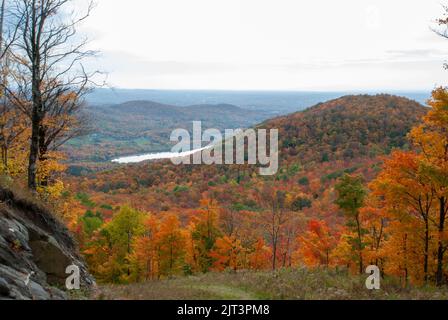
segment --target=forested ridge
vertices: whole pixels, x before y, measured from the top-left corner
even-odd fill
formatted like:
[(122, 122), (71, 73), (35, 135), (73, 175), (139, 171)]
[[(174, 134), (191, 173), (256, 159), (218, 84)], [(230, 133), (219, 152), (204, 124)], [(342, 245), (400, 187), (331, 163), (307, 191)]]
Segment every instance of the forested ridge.
[[(0, 259), (0, 272), (22, 264), (43, 246), (55, 251), (59, 264), (44, 265), (35, 277), (29, 272), (27, 281), (38, 281), (43, 289), (53, 266), (58, 266), (56, 286), (62, 283), (64, 267), (73, 256), (83, 265), (77, 246), (99, 284), (135, 285), (198, 277), (209, 281), (213, 275), (225, 282), (228, 276), (258, 290), (263, 288), (238, 277), (247, 274), (253, 283), (260, 279), (289, 283), (291, 278), (319, 277), (327, 282), (333, 276), (337, 283), (360, 278), (370, 264), (380, 268), (382, 278), (409, 293), (429, 288), (439, 294), (448, 282), (448, 89), (440, 86), (434, 89), (426, 107), (406, 98), (384, 94), (347, 96), (321, 103), (304, 111), (266, 121), (254, 129), (279, 129), (279, 171), (271, 176), (260, 175), (258, 165), (175, 165), (169, 161), (155, 161), (132, 165), (115, 165), (104, 163), (117, 150), (105, 151), (109, 143), (92, 134), (92, 125), (99, 122), (105, 136), (110, 132), (123, 140), (126, 153), (140, 148), (149, 141), (138, 136), (144, 130), (144, 137), (159, 143), (167, 133), (166, 115), (177, 113), (171, 122), (183, 127), (193, 120), (203, 120), (222, 129), (234, 121), (249, 126), (251, 122), (246, 116), (263, 121), (264, 116), (229, 104), (192, 106), (188, 109), (145, 102), (98, 107), (95, 111), (99, 118), (86, 117), (86, 97), (93, 88), (103, 85), (101, 70), (88, 70), (85, 59), (96, 57), (96, 52), (88, 50), (88, 40), (78, 37), (77, 28), (90, 14), (94, 4), (68, 14), (64, 10), (71, 0), (19, 0), (0, 5), (0, 190), (3, 198), (0, 210), (4, 224), (0, 226), (0, 252), (5, 259)], [(90, 135), (81, 145), (85, 147), (77, 160), (87, 156), (100, 163), (92, 173), (84, 162), (74, 170), (69, 170), (72, 147)], [(34, 297), (25, 286), (16, 292), (0, 277), (0, 294), (15, 298)], [(273, 288), (267, 297), (292, 297), (295, 291)], [(95, 284), (87, 270), (83, 269), (88, 286)], [(37, 287), (40, 297), (51, 298), (51, 294)], [(54, 245), (57, 237), (67, 247)], [(44, 232), (33, 230), (37, 221)], [(132, 110), (133, 118), (126, 118), (126, 111)], [(138, 139), (127, 146), (129, 136)], [(437, 22), (446, 27), (448, 18)], [(65, 298), (65, 294), (54, 290), (58, 297)], [(221, 294), (227, 290), (221, 286), (216, 291)], [(64, 224), (78, 241), (73, 241)], [(19, 273), (7, 279), (21, 278)], [(238, 296), (248, 298), (240, 290)]]
[(347, 96), (317, 105), (303, 112), (299, 112), (288, 116), (268, 121), (266, 127), (279, 128), (283, 150), (282, 157), (295, 157), (306, 163), (312, 161), (322, 162), (331, 160), (352, 159), (356, 157), (374, 156), (390, 152), (394, 148), (404, 148), (409, 144), (404, 133), (410, 131), (411, 127), (428, 111), (418, 103), (409, 99), (388, 95), (379, 95), (374, 96), (360, 95), (356, 96)]
[[(383, 95), (373, 96), (349, 96), (318, 105), (306, 111), (268, 121), (258, 127), (279, 129), (281, 166), (278, 174), (272, 177), (259, 177), (255, 166), (177, 166), (165, 161), (126, 166), (80, 178), (70, 178), (70, 208), (76, 207), (78, 213), (71, 217), (70, 223), (79, 236), (87, 257), (98, 278), (108, 282), (131, 282), (199, 272), (231, 270), (268, 270), (301, 266), (330, 268), (348, 266), (353, 273), (360, 273), (369, 264), (381, 265), (384, 274), (400, 278), (405, 283), (419, 284), (435, 280), (437, 260), (435, 235), (431, 237), (434, 250), (428, 253), (428, 267), (418, 262), (426, 254), (420, 250), (406, 268), (395, 254), (401, 249), (399, 239), (395, 238), (401, 228), (417, 228), (420, 222), (417, 214), (408, 214), (409, 221), (396, 220), (395, 209), (386, 207), (381, 188), (384, 173), (394, 157), (419, 153), (409, 133), (415, 132), (429, 109), (405, 98)], [(112, 240), (127, 229), (131, 220), (135, 223), (132, 233), (134, 240)], [(423, 243), (418, 241), (419, 235), (414, 233), (416, 237), (406, 245), (415, 254)], [(352, 207), (350, 197), (357, 197), (360, 205)], [(435, 99), (443, 98), (444, 90), (435, 91)], [(122, 252), (115, 242), (110, 246), (110, 241), (122, 241)], [(430, 229), (436, 231), (435, 223)]]
[(247, 128), (270, 117), (268, 113), (264, 111), (255, 112), (227, 104), (219, 104), (213, 105), (209, 104), (186, 106), (181, 107), (148, 101), (128, 101), (128, 102), (116, 105), (87, 105), (83, 112), (90, 118), (90, 129), (87, 135), (71, 140), (63, 149), (67, 155), (71, 168), (76, 165), (86, 168), (95, 168), (117, 157), (125, 155), (131, 155), (169, 150), (172, 146), (170, 135), (173, 130), (180, 128), (192, 131), (192, 121), (202, 121), (203, 127), (214, 128), (221, 130), (232, 128)]

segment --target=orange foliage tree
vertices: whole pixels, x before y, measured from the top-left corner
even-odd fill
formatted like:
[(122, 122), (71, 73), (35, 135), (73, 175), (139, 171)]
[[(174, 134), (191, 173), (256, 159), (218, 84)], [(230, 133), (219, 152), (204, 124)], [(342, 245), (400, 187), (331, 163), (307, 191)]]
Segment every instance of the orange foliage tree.
[(305, 234), (298, 237), (297, 242), (301, 245), (296, 254), (305, 265), (312, 267), (323, 266), (328, 268), (332, 264), (331, 255), (338, 242), (337, 235), (333, 232), (330, 229), (324, 221), (315, 220), (311, 220), (308, 225), (308, 229)]

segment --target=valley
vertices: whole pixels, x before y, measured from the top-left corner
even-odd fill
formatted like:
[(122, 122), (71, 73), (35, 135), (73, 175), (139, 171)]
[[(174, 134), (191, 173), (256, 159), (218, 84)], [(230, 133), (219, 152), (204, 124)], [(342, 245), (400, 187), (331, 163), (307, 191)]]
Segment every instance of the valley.
[[(184, 300), (448, 300), (448, 99), (446, 51), (441, 42), (448, 40), (448, 7), (433, 0), (407, 2), (403, 0), (366, 2), (350, 0), (343, 6), (333, 1), (223, 1), (51, 0), (1, 0), (0, 9), (0, 300), (176, 300), (144, 305), (148, 312), (159, 309), (165, 317), (195, 315), (213, 318), (214, 305), (227, 305), (219, 302), (190, 305)], [(254, 301), (242, 311), (270, 317), (274, 303)], [(128, 316), (131, 309), (113, 306), (105, 309)], [(225, 317), (237, 316), (234, 304), (223, 310)], [(361, 316), (342, 305), (344, 315)], [(279, 303), (272, 316), (288, 304)], [(324, 311), (311, 303), (311, 311)], [(30, 310), (38, 315), (35, 304)]]
[(193, 121), (202, 121), (205, 126), (222, 130), (227, 129), (247, 128), (270, 117), (268, 112), (257, 112), (226, 104), (208, 105), (197, 105), (182, 107), (162, 104), (149, 101), (132, 101), (117, 105), (96, 105), (88, 106), (85, 111), (86, 117), (90, 122), (89, 134), (72, 140), (66, 145), (64, 150), (67, 154), (71, 163), (94, 163), (109, 162), (117, 157), (156, 152), (165, 152), (171, 150), (170, 135), (174, 129), (185, 129), (190, 130)]
[[(98, 89), (87, 98), (88, 106), (84, 111), (85, 117), (89, 122), (87, 133), (66, 143), (62, 150), (66, 153), (70, 173), (78, 175), (82, 172), (101, 170), (111, 167), (110, 162), (115, 159), (146, 154), (169, 152), (173, 145), (169, 140), (171, 132), (176, 129), (191, 129), (192, 121), (202, 121), (205, 128), (228, 129), (242, 129), (249, 128), (269, 119), (303, 110), (315, 104), (334, 98), (344, 96), (342, 92), (327, 93), (323, 92), (308, 93), (304, 92), (248, 92), (190, 91), (125, 90)], [(400, 92), (401, 95), (425, 103), (429, 95), (424, 92)], [(150, 101), (155, 98), (164, 103)], [(131, 100), (139, 97), (143, 100)], [(186, 102), (193, 105), (185, 106)], [(233, 105), (228, 103), (238, 103)]]
[[(302, 265), (315, 266), (346, 264), (352, 272), (357, 264), (346, 259), (342, 233), (350, 231), (345, 216), (336, 203), (337, 197), (336, 186), (346, 176), (363, 176), (363, 185), (369, 185), (381, 171), (384, 159), (396, 151), (411, 149), (407, 134), (418, 124), (429, 109), (420, 104), (405, 98), (388, 95), (359, 95), (343, 97), (320, 104), (301, 112), (263, 122), (257, 128), (278, 128), (280, 138), (280, 169), (276, 175), (264, 177), (258, 175), (257, 166), (246, 165), (240, 166), (174, 165), (168, 160), (119, 165), (108, 170), (77, 177), (65, 177), (70, 191), (64, 196), (69, 208), (66, 218), (70, 227), (80, 239), (81, 248), (99, 282), (139, 282), (144, 279), (169, 279), (174, 276), (196, 274), (201, 271), (254, 270), (292, 268)], [(154, 232), (168, 232), (175, 240), (169, 246), (175, 255), (160, 262), (152, 255), (151, 238), (139, 237), (129, 259), (137, 259), (130, 265), (115, 254), (116, 246), (104, 247), (109, 228), (124, 217), (135, 219)], [(300, 244), (305, 236), (314, 237), (313, 232), (317, 233), (319, 241), (327, 241), (331, 252), (326, 261), (322, 255), (323, 248), (316, 251)], [(143, 262), (152, 264), (147, 272), (139, 268)], [(146, 256), (149, 260), (138, 261), (140, 255)], [(208, 247), (207, 241), (212, 241), (215, 245)], [(124, 271), (130, 267), (130, 276)], [(169, 263), (165, 267), (156, 263)], [(100, 252), (108, 252), (104, 257)]]

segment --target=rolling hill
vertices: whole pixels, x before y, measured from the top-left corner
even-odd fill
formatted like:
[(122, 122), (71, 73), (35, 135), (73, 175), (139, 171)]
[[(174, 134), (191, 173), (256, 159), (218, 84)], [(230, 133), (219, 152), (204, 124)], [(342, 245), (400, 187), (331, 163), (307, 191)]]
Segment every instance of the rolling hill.
[[(345, 172), (361, 172), (369, 179), (374, 176), (381, 160), (380, 156), (387, 154), (394, 148), (407, 148), (406, 136), (410, 130), (429, 109), (407, 98), (385, 95), (375, 96), (348, 96), (317, 105), (307, 110), (264, 122), (259, 128), (279, 128), (280, 149), (280, 169), (278, 175), (267, 179), (274, 179), (278, 185), (290, 185), (301, 190), (308, 195), (310, 199), (317, 199)], [(83, 191), (79, 187), (74, 189), (99, 197), (104, 202), (116, 205), (125, 200), (147, 210), (159, 211), (163, 208), (182, 207), (194, 208), (198, 203), (201, 192), (215, 192), (217, 197), (230, 206), (234, 203), (253, 203), (256, 191), (252, 186), (255, 181), (266, 179), (257, 176), (255, 166), (174, 166), (168, 161), (157, 161), (130, 165), (118, 166), (110, 170), (89, 175), (83, 178)], [(220, 193), (227, 188), (247, 191), (248, 196), (239, 195), (239, 199)], [(73, 185), (79, 185), (75, 177)], [(311, 188), (312, 180), (315, 185)]]
[(216, 128), (222, 130), (226, 129), (247, 128), (268, 118), (268, 113), (252, 111), (235, 106), (226, 104), (211, 105), (207, 104), (182, 107), (147, 101), (132, 101), (114, 105), (93, 105), (86, 108), (87, 116), (91, 119), (92, 127), (91, 133), (84, 137), (72, 140), (65, 149), (69, 156), (70, 162), (82, 162), (86, 161), (97, 162), (106, 162), (117, 156), (129, 155), (162, 151), (170, 150), (170, 135), (173, 130), (179, 128), (191, 130), (193, 121), (202, 121), (204, 128)]
[(371, 157), (381, 154), (388, 153), (394, 148), (407, 148), (407, 142), (406, 135), (415, 124), (427, 113), (428, 109), (420, 104), (407, 98), (389, 95), (360, 95), (356, 96), (347, 96), (319, 104), (304, 111), (267, 121), (260, 127), (271, 128), (278, 128), (283, 158), (292, 159), (298, 158), (302, 163), (311, 161), (324, 162), (335, 160), (346, 160), (361, 157)]
[[(102, 230), (122, 216), (129, 206), (162, 223), (176, 220), (181, 231), (190, 235), (194, 244), (198, 231), (211, 230), (222, 239), (237, 239), (240, 246), (250, 254), (264, 245), (279, 260), (270, 260), (280, 268), (294, 265), (295, 254), (300, 248), (299, 236), (307, 233), (311, 222), (323, 223), (329, 228), (335, 239), (339, 239), (347, 222), (345, 216), (335, 202), (336, 198), (335, 185), (345, 173), (363, 175), (362, 181), (368, 183), (377, 176), (381, 168), (383, 157), (395, 148), (407, 148), (407, 135), (411, 128), (417, 124), (428, 109), (413, 101), (404, 98), (386, 95), (365, 96), (348, 96), (317, 105), (305, 111), (263, 122), (259, 127), (280, 130), (280, 164), (278, 173), (273, 176), (260, 176), (257, 166), (245, 165), (174, 165), (169, 161), (158, 161), (129, 165), (118, 165), (108, 170), (78, 177), (67, 177), (66, 181), (71, 190), (65, 194), (70, 208), (70, 222), (87, 252), (87, 259), (101, 277), (101, 266), (108, 265), (109, 260), (96, 261), (96, 256), (89, 254), (92, 245), (98, 251), (95, 242), (102, 234), (91, 230)], [(194, 246), (187, 266), (197, 266)], [(189, 229), (193, 226), (202, 226), (199, 221), (212, 225), (214, 229)]]

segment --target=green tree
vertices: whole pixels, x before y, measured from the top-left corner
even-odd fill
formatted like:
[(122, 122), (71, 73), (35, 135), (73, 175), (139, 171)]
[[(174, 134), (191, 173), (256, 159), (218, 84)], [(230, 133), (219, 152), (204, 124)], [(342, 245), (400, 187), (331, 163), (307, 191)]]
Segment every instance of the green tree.
[(134, 239), (144, 233), (144, 223), (143, 225), (145, 214), (128, 206), (123, 206), (120, 211), (106, 227), (104, 231), (109, 239), (109, 244), (111, 248), (116, 254), (115, 258), (117, 263), (122, 266), (128, 276), (130, 276), (129, 258), (132, 252), (132, 246)]
[(213, 266), (213, 259), (210, 254), (215, 245), (215, 240), (221, 236), (221, 232), (219, 228), (219, 214), (220, 208), (213, 199), (205, 198), (201, 200), (201, 208), (198, 212), (194, 230), (192, 236), (195, 242), (195, 249), (199, 252), (198, 263), (202, 272), (207, 272)]
[(362, 238), (363, 232), (360, 219), (360, 210), (363, 206), (365, 198), (367, 194), (363, 184), (363, 180), (362, 176), (354, 176), (345, 174), (339, 181), (335, 187), (337, 195), (336, 203), (344, 213), (348, 221), (348, 226), (355, 231), (356, 237), (352, 242), (353, 247), (358, 253), (359, 270), (360, 274), (363, 274), (363, 260), (362, 253), (363, 245)]
[(100, 229), (103, 224), (103, 220), (101, 214), (98, 212), (97, 214), (93, 214), (92, 210), (88, 210), (84, 216), (81, 219), (83, 223), (83, 228), (85, 235), (89, 238), (91, 238), (93, 234), (96, 230)]

